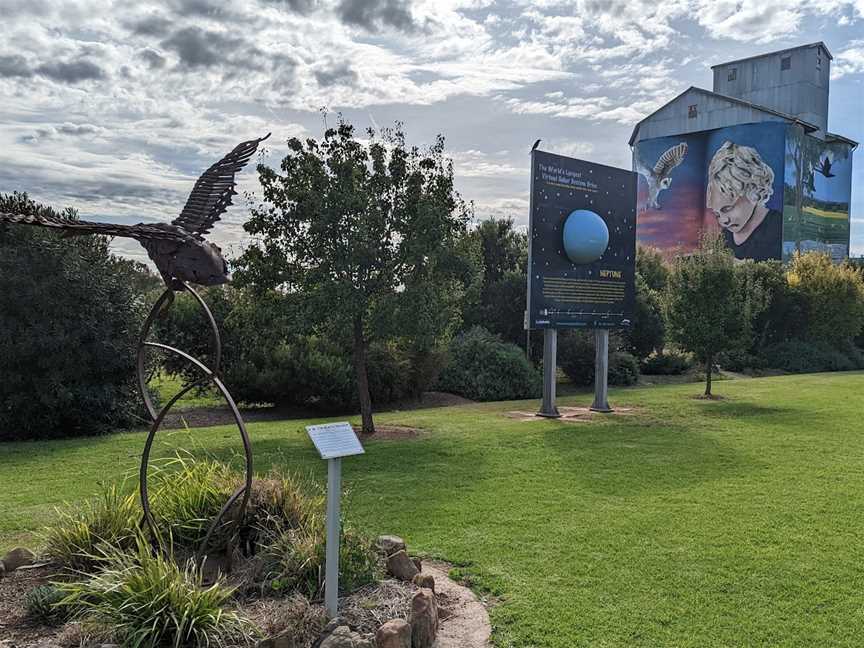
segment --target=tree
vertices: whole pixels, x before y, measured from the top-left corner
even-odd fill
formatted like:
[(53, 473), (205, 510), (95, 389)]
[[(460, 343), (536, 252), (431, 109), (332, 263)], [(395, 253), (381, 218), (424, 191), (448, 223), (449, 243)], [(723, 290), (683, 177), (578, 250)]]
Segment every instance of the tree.
[(377, 133), (369, 128), (365, 143), (355, 138), (354, 128), (340, 118), (336, 127), (326, 129), (322, 141), (291, 139), (287, 142), (289, 151), (278, 170), (262, 165), (257, 168), (264, 197), (243, 227), (256, 238), (238, 261), (238, 281), (264, 288), (279, 288), (302, 299), (305, 319), (335, 337), (347, 336), (350, 341), (364, 433), (374, 433), (367, 362), (370, 342), (400, 335), (400, 326), (411, 313), (412, 335), (431, 337), (446, 335), (460, 314), (452, 305), (459, 288), (459, 265), (448, 262), (470, 217), (470, 209), (454, 189), (452, 162), (444, 156), (444, 139), (440, 135), (427, 150), (407, 146), (401, 125)]
[[(67, 238), (43, 229), (20, 225), (0, 227), (0, 404), (0, 439), (44, 438), (97, 434), (137, 421), (142, 413), (135, 375), (135, 351), (146, 302), (136, 287), (148, 283), (136, 264), (110, 254), (106, 237), (94, 236)], [(30, 200), (25, 193), (0, 196), (0, 211), (58, 216), (58, 212)], [(75, 212), (68, 209), (61, 215), (75, 218)]]
[(743, 345), (749, 331), (745, 305), (746, 295), (742, 294), (741, 285), (736, 274), (733, 256), (719, 235), (706, 234), (703, 238), (699, 249), (692, 255), (679, 257), (675, 260), (667, 284), (665, 295), (665, 311), (669, 339), (692, 353), (704, 364), (706, 373), (705, 397), (712, 397), (712, 371), (716, 354), (737, 348)]
[(498, 335), (508, 342), (520, 345), (525, 343), (524, 322), (524, 312), (526, 304), (527, 278), (527, 235), (515, 230), (512, 219), (497, 219), (491, 218), (483, 221), (467, 235), (481, 255), (483, 271), (480, 289), (476, 299), (465, 304), (464, 325), (466, 329), (475, 326), (481, 326)]

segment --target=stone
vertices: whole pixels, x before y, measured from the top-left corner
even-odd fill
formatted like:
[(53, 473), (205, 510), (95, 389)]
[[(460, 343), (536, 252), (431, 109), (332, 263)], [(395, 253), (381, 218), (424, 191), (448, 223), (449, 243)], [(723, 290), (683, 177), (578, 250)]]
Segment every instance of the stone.
[(388, 572), (396, 578), (403, 581), (410, 582), (419, 571), (415, 565), (404, 550), (400, 550), (388, 557), (386, 563)]
[(375, 644), (376, 648), (412, 648), (412, 633), (411, 626), (405, 621), (401, 619), (395, 619), (385, 623), (377, 630), (375, 638)]
[(380, 553), (385, 556), (389, 556), (401, 550), (403, 551), (407, 549), (406, 545), (403, 539), (394, 535), (382, 535), (377, 538), (376, 545)]
[(5, 566), (1, 559), (0, 561), (0, 580), (2, 580), (5, 575)]
[(356, 634), (352, 632), (348, 626), (339, 626), (328, 635), (320, 645), (320, 648), (354, 648)]
[(422, 562), (420, 558), (415, 557), (411, 559), (413, 560), (412, 561), (419, 572), (422, 572)]
[(29, 565), (34, 563), (36, 558), (35, 554), (28, 549), (19, 547), (14, 549), (9, 552), (1, 559), (6, 573), (14, 571), (20, 567)]
[(437, 636), (439, 620), (437, 604), (433, 590), (423, 588), (419, 590), (412, 599), (409, 620), (412, 631), (412, 648), (431, 648), (435, 641)]
[(432, 590), (434, 593), (435, 589), (435, 582), (434, 578), (431, 574), (425, 573), (418, 573), (414, 578), (412, 582), (419, 588), (424, 588)]

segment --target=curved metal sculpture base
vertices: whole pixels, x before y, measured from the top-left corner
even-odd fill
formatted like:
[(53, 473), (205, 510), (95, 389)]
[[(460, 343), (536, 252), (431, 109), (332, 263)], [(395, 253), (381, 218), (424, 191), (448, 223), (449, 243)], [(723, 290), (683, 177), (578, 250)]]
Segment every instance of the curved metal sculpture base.
[[(159, 343), (146, 341), (154, 320), (163, 310), (171, 307), (174, 297), (172, 288), (167, 288), (153, 306), (144, 325), (139, 341), (137, 356), (137, 370), (139, 389), (152, 422), (143, 451), (139, 473), (140, 498), (144, 515), (144, 522), (153, 537), (157, 536), (156, 525), (151, 511), (148, 492), (148, 470), (150, 454), (155, 436), (166, 416), (175, 403), (191, 390), (210, 382), (215, 386), (231, 410), (242, 439), (245, 455), (245, 482), (232, 493), (212, 522), (195, 556), (199, 564), (205, 556), (212, 535), (222, 524), (225, 516), (238, 500), (243, 497), (235, 519), (238, 526), (243, 520), (250, 496), (253, 470), (251, 446), (245, 424), (235, 402), (218, 375), (221, 361), (221, 338), (213, 315), (200, 295), (184, 282), (183, 286), (195, 299), (207, 317), (213, 336), (213, 368), (209, 367), (194, 357), (174, 347)], [(176, 394), (157, 412), (147, 389), (147, 378), (145, 370), (147, 348), (158, 349), (178, 356), (196, 367), (203, 374), (199, 379), (185, 386)]]

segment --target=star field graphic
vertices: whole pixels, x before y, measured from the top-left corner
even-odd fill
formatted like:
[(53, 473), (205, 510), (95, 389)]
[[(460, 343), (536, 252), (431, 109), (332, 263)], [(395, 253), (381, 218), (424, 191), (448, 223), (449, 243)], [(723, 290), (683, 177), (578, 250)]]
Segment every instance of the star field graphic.
[(613, 328), (628, 327), (633, 317), (635, 294), (636, 200), (637, 176), (633, 172), (565, 157), (536, 150), (532, 154), (531, 199), (529, 222), (528, 328)]

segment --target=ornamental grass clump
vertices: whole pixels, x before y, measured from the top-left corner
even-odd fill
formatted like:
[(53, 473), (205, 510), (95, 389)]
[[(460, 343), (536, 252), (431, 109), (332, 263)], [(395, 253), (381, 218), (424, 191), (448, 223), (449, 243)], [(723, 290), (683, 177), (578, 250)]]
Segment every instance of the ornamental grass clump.
[(106, 548), (111, 547), (120, 550), (133, 548), (141, 515), (140, 505), (135, 494), (130, 492), (124, 483), (108, 485), (101, 495), (77, 507), (59, 511), (60, 520), (45, 532), (46, 555), (65, 568), (77, 571), (84, 571), (96, 568), (103, 558)]
[[(236, 488), (242, 484), (242, 476), (224, 464), (214, 461), (198, 461), (191, 457), (178, 454), (175, 458), (156, 466), (151, 479), (150, 492), (151, 507), (157, 529), (170, 535), (176, 547), (194, 551), (204, 539), (211, 524)], [(225, 516), (222, 528), (218, 529), (211, 540), (212, 545), (218, 545), (230, 531), (230, 516)]]
[(65, 593), (63, 604), (72, 608), (83, 623), (111, 627), (115, 641), (130, 648), (179, 648), (204, 646), (213, 647), (246, 645), (251, 639), (253, 627), (235, 613), (223, 609), (230, 603), (233, 591), (220, 580), (207, 587), (203, 586), (201, 572), (192, 560), (180, 566), (172, 555), (155, 554), (147, 542), (139, 538), (132, 553), (109, 549), (103, 553), (102, 570), (77, 582), (58, 583), (57, 587)]

